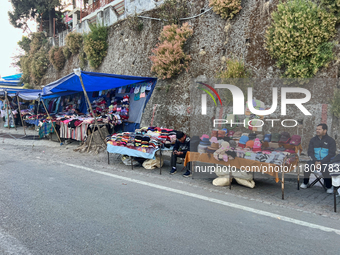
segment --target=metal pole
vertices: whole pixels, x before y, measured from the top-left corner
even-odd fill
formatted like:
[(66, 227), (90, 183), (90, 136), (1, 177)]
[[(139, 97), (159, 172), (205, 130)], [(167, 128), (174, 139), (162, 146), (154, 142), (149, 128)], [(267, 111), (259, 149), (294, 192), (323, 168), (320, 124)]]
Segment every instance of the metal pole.
[(89, 107), (93, 117), (94, 117), (95, 125), (97, 126), (98, 130), (98, 131), (103, 142), (106, 147), (107, 145), (104, 138), (102, 134), (99, 126), (93, 111), (90, 100), (89, 99), (85, 88), (83, 82), (81, 75), (80, 73), (79, 77), (80, 81), (85, 97), (88, 102)]
[(60, 138), (53, 123), (52, 119), (49, 114), (49, 112), (48, 112), (46, 107), (43, 101), (44, 100), (41, 100), (46, 112), (48, 116), (51, 120), (53, 128), (62, 146), (62, 143)]
[(21, 115), (20, 102), (18, 94), (17, 96), (18, 106), (20, 118), (21, 120), (21, 122), (23, 126), (25, 137), (26, 135), (25, 126), (23, 122), (23, 120)]
[(8, 129), (10, 129), (9, 118), (9, 110), (8, 112), (9, 101), (7, 95), (7, 91), (5, 91), (5, 99), (7, 103), (6, 106), (7, 115), (7, 119)]
[(282, 184), (281, 183), (282, 186), (282, 200), (284, 200), (284, 172), (282, 172), (282, 182), (281, 180)]
[(55, 38), (55, 20), (57, 19), (53, 18), (53, 38)]

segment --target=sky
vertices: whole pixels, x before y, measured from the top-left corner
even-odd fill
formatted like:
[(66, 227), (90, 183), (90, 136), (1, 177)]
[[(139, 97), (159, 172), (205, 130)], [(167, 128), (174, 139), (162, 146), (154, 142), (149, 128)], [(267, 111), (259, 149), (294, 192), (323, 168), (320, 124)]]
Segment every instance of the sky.
[[(13, 9), (9, 0), (0, 0), (0, 19), (1, 33), (2, 35), (0, 41), (0, 73), (1, 77), (15, 74), (20, 72), (20, 70), (10, 66), (13, 61), (12, 57), (19, 54), (19, 48), (16, 42), (20, 41), (23, 35), (28, 36), (27, 32), (23, 33), (22, 29), (15, 28), (10, 24), (9, 19), (7, 12)], [(29, 26), (32, 32), (36, 31), (36, 27), (33, 22)]]

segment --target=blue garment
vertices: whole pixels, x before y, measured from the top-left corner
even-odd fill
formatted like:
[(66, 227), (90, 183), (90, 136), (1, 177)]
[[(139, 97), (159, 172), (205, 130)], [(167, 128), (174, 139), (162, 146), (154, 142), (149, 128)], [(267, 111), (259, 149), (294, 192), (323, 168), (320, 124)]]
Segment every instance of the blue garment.
[(325, 158), (328, 154), (329, 150), (328, 148), (314, 148), (314, 155), (317, 160), (321, 160)]

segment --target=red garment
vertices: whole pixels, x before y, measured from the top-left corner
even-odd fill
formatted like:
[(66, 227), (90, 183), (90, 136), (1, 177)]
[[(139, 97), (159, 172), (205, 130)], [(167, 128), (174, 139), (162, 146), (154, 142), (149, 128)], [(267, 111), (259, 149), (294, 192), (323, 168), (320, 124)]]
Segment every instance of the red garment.
[(76, 120), (74, 124), (76, 127), (82, 124), (83, 121), (79, 120)]
[(261, 148), (253, 148), (252, 150), (253, 152), (257, 152), (261, 151)]

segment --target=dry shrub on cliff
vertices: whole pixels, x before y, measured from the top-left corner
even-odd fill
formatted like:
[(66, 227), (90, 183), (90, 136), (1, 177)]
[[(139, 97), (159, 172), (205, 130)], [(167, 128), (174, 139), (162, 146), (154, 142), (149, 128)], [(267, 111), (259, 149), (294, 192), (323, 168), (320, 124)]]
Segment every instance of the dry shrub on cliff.
[(127, 24), (127, 25), (129, 28), (129, 29), (137, 32), (141, 32), (142, 31), (144, 26), (143, 21), (139, 18), (138, 17), (138, 13), (137, 15), (136, 11), (134, 15), (129, 15), (126, 20)]
[(193, 34), (193, 30), (190, 28), (188, 23), (184, 23), (182, 27), (178, 27), (176, 24), (165, 26), (159, 38), (161, 43), (156, 46), (158, 47), (151, 51), (156, 55), (150, 57), (152, 63), (151, 72), (155, 72), (159, 78), (163, 79), (170, 78), (178, 74), (184, 70), (188, 71), (188, 66), (191, 59), (191, 56), (184, 54), (183, 47), (187, 39)]
[(299, 0), (293, 0), (285, 3), (280, 3), (277, 7), (277, 11), (272, 13), (272, 23), (266, 32), (266, 39), (264, 47), (266, 48), (273, 59), (277, 59), (277, 67), (287, 68), (284, 75), (290, 78), (309, 78), (314, 76), (322, 66), (327, 67), (330, 61), (334, 59), (333, 52), (334, 43), (328, 41), (336, 34), (335, 26), (337, 19), (333, 14), (318, 6), (310, 0), (303, 1)]
[(159, 15), (160, 19), (162, 19), (165, 24), (178, 24), (180, 23), (180, 19), (186, 17), (188, 14), (187, 0), (165, 0), (159, 9)]
[(63, 69), (65, 65), (66, 60), (63, 51), (63, 47), (52, 47), (49, 53), (49, 59), (55, 69), (59, 71)]
[(82, 46), (83, 42), (83, 38), (82, 34), (74, 32), (70, 32), (72, 33), (67, 34), (66, 39), (66, 45), (73, 55), (74, 54), (78, 54), (80, 49)]
[(244, 62), (237, 59), (229, 58), (227, 59), (226, 60), (226, 69), (222, 71), (217, 74), (217, 78), (224, 80), (236, 78), (247, 78), (251, 76), (251, 74), (247, 69), (245, 66)]
[(66, 46), (64, 46), (63, 49), (63, 53), (66, 59), (70, 59), (69, 58), (71, 55), (71, 53), (68, 47)]
[(213, 7), (213, 11), (221, 16), (222, 18), (227, 19), (232, 19), (236, 14), (240, 12), (242, 8), (241, 5), (241, 0), (209, 0), (210, 4), (208, 5)]

